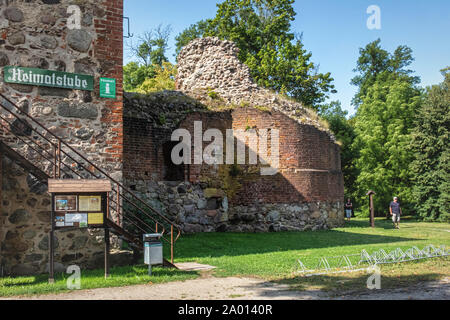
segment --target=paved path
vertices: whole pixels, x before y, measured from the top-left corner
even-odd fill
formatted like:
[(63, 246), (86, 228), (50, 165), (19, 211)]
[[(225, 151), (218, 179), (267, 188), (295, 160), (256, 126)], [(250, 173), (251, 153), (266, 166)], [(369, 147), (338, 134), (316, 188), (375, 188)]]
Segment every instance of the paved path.
[(450, 296), (450, 279), (446, 278), (439, 281), (417, 284), (408, 288), (357, 292), (351, 293), (341, 296), (329, 296), (326, 292), (316, 291), (291, 291), (287, 285), (282, 285), (264, 281), (259, 279), (231, 277), (227, 278), (216, 278), (207, 276), (199, 279), (155, 285), (141, 285), (117, 288), (109, 288), (86, 290), (80, 290), (67, 293), (27, 297), (9, 298), (13, 299), (52, 300), (184, 300), (231, 300), (235, 299), (246, 300), (300, 300), (323, 299), (343, 299), (347, 300), (358, 299), (385, 300), (398, 299), (402, 300), (415, 299), (449, 300)]

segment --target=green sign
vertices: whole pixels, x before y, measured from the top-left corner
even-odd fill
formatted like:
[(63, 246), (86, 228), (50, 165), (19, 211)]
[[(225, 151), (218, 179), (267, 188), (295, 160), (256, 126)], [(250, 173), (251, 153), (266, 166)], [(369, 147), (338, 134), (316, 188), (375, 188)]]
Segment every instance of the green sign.
[(115, 99), (116, 97), (116, 79), (106, 78), (100, 78), (100, 97), (103, 98), (111, 98)]
[(33, 68), (28, 68), (13, 66), (8, 66), (4, 68), (4, 81), (8, 83), (14, 83), (26, 85), (42, 86), (78, 90), (84, 90), (93, 91), (94, 87), (94, 78), (93, 76), (63, 72), (48, 70)]

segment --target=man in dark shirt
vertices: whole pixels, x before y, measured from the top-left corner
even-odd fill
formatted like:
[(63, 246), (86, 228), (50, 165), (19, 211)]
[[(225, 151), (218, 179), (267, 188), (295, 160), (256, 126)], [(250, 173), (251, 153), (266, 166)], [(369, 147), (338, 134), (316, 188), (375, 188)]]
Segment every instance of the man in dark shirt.
[(400, 215), (401, 217), (402, 211), (397, 197), (394, 197), (394, 201), (390, 203), (390, 214), (391, 214), (394, 226), (395, 229), (399, 229)]

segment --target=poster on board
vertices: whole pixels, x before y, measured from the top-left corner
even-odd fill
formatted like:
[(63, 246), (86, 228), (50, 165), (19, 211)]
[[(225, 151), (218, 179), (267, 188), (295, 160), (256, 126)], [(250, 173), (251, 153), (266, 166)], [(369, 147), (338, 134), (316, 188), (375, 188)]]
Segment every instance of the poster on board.
[(88, 214), (86, 213), (76, 213), (74, 214), (66, 214), (65, 219), (66, 226), (71, 225), (69, 224), (75, 225), (76, 222), (80, 228), (84, 228), (88, 226)]
[(94, 196), (79, 196), (79, 210), (82, 211), (101, 211), (101, 197), (100, 195), (96, 195)]
[(103, 214), (103, 213), (99, 212), (101, 213), (89, 213), (88, 216), (88, 225), (101, 225), (104, 223)]
[(77, 211), (77, 196), (75, 195), (58, 195), (60, 196), (55, 196), (55, 210), (58, 211), (65, 211), (70, 212)]
[(55, 223), (56, 227), (64, 227), (65, 225), (65, 216), (56, 216), (55, 219)]

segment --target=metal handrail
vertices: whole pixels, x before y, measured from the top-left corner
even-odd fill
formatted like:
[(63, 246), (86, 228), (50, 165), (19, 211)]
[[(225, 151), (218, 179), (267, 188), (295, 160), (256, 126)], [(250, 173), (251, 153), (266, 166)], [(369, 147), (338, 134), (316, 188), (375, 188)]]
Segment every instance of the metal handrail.
[[(54, 153), (54, 162), (49, 160), (45, 157), (54, 167), (54, 177), (61, 178), (61, 170), (65, 173), (67, 172), (61, 169), (61, 164), (67, 167), (79, 177), (82, 176), (73, 170), (69, 165), (62, 161), (61, 154), (70, 159), (81, 168), (92, 176), (98, 179), (100, 177), (83, 165), (80, 161), (75, 159), (61, 147), (65, 147), (86, 162), (90, 166), (96, 170), (102, 175), (118, 186), (117, 190), (112, 191), (117, 193), (117, 197), (122, 199), (133, 205), (139, 212), (158, 224), (159, 222), (125, 196), (125, 194), (129, 195), (136, 201), (148, 209), (159, 218), (171, 226), (171, 231), (170, 238), (172, 264), (173, 262), (173, 244), (177, 241), (181, 234), (181, 228), (175, 223), (171, 221), (132, 192), (121, 183), (112, 177), (94, 163), (88, 159), (67, 143), (49, 130), (37, 120), (3, 94), (0, 92), (1, 97), (21, 113), (18, 115), (0, 101), (0, 107), (5, 110), (17, 119), (31, 128), (32, 131), (36, 133), (53, 147)], [(33, 123), (42, 129), (46, 133), (58, 141), (56, 144), (43, 135), (38, 130), (22, 119), (20, 115), (23, 115)], [(34, 143), (46, 152), (49, 153), (46, 149), (30, 139)], [(117, 212), (120, 217), (120, 205), (117, 202)], [(173, 237), (175, 227), (178, 232), (176, 238)], [(18, 138), (18, 135), (8, 129), (8, 131)], [(169, 242), (165, 237), (161, 237), (168, 242)], [(124, 219), (126, 215), (121, 215)], [(122, 187), (122, 193), (119, 191)], [(7, 120), (6, 122), (11, 125)], [(43, 155), (38, 152), (38, 154)], [(147, 227), (148, 225), (144, 223)]]
[[(16, 108), (27, 117), (51, 135), (69, 149), (80, 157), (110, 180), (121, 187), (125, 191), (152, 211), (159, 215), (164, 220), (170, 224), (172, 224), (179, 229), (179, 226), (175, 224), (162, 215), (156, 210), (139, 198), (131, 191), (116, 180), (108, 175), (108, 174), (96, 165), (81, 154), (75, 149), (53, 133), (49, 130), (33, 117), (26, 112), (1, 93), (0, 92), (0, 96), (7, 101)], [(4, 109), (11, 113), (12, 113), (8, 108), (0, 104)], [(19, 119), (21, 118), (14, 114), (12, 114)], [(50, 142), (50, 141), (43, 136), (41, 136), (45, 139)], [(33, 130), (36, 131), (39, 135), (39, 131)]]

